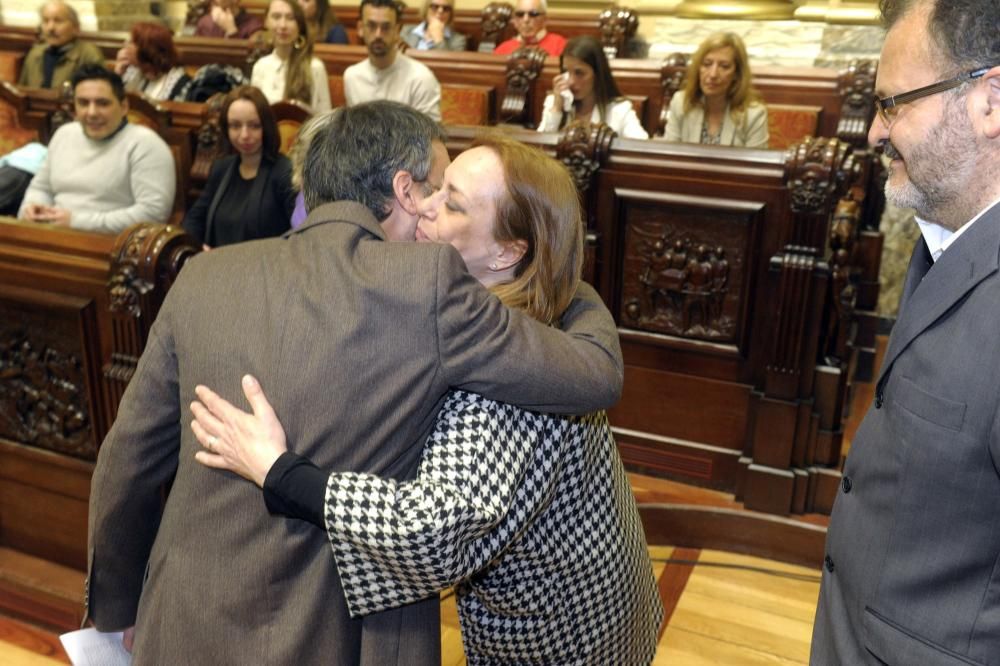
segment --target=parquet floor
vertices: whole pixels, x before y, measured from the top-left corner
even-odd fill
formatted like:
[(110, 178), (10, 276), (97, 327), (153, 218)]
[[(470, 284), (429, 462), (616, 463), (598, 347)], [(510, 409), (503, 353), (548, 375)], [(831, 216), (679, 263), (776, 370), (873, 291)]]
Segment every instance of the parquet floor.
[[(820, 571), (727, 552), (654, 546), (649, 550), (667, 614), (653, 665), (690, 666), (765, 666), (807, 664), (813, 617), (818, 596)], [(0, 615), (0, 664), (7, 666), (48, 666), (69, 663), (55, 633)], [(631, 473), (632, 488), (639, 502), (683, 502), (721, 506), (737, 506), (731, 495)], [(465, 664), (454, 598), (446, 593), (442, 609), (442, 666), (460, 666)], [(852, 436), (872, 399), (873, 387), (869, 384), (856, 385), (845, 427), (845, 454)], [(885, 339), (880, 337), (880, 355), (884, 353)]]

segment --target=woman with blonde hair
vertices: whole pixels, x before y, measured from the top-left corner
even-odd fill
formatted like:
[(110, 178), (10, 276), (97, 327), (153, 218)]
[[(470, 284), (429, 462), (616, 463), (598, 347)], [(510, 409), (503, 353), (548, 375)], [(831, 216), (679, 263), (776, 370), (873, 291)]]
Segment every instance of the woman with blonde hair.
[[(424, 448), (416, 479), (401, 482), (361, 473), (325, 473), (287, 449), (284, 431), (256, 381), (248, 377), (242, 384), (255, 413), (244, 413), (204, 387), (196, 388), (194, 434), (206, 448), (195, 456), (205, 466), (233, 471), (260, 485), (271, 513), (307, 520), (328, 531), (348, 607), (355, 617), (425, 599), (455, 585), (464, 646), (469, 663), (650, 663), (663, 613), (636, 504), (604, 412), (566, 417), (537, 413), (455, 389), (448, 394)], [(451, 243), (460, 253), (469, 271), (507, 305), (556, 327), (580, 282), (584, 235), (578, 192), (565, 166), (535, 149), (495, 133), (482, 137), (448, 167), (439, 191), (425, 200), (417, 240)]]
[(321, 61), (313, 56), (313, 45), (310, 39), (306, 18), (301, 6), (294, 0), (270, 0), (266, 16), (266, 26), (273, 40), (273, 51), (256, 62), (252, 70), (251, 84), (262, 91), (270, 103), (286, 100), (294, 100), (307, 104), (315, 113), (331, 109), (328, 80), (325, 68)]
[(425, 0), (423, 14), (423, 21), (416, 25), (405, 26), (401, 32), (401, 38), (409, 47), (419, 50), (432, 50), (465, 51), (467, 42), (466, 36), (452, 28), (454, 16), (454, 0)]
[(688, 67), (683, 90), (676, 92), (670, 103), (665, 137), (667, 141), (766, 148), (768, 143), (767, 109), (751, 84), (751, 74), (746, 48), (741, 38), (734, 33), (720, 32), (710, 36), (700, 44)]

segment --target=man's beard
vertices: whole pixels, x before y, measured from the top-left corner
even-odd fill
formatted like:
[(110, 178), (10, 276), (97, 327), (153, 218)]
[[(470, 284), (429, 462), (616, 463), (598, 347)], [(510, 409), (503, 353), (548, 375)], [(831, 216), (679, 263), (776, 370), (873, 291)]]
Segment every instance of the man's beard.
[(973, 128), (963, 103), (946, 102), (942, 119), (921, 142), (908, 149), (904, 157), (890, 141), (884, 144), (886, 156), (892, 159), (903, 159), (907, 179), (901, 183), (893, 183), (894, 166), (890, 166), (885, 188), (886, 199), (897, 207), (915, 209), (921, 219), (949, 226), (955, 222), (954, 206), (968, 196), (966, 186), (970, 170), (974, 166), (977, 147)]

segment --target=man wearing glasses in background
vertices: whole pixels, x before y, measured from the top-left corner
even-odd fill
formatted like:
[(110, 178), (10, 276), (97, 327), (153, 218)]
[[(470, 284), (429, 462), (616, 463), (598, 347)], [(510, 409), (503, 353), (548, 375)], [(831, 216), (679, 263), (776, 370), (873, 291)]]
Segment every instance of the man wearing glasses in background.
[(417, 25), (404, 26), (401, 33), (401, 39), (412, 48), (420, 50), (435, 50), (462, 51), (466, 49), (467, 39), (464, 35), (454, 30), (451, 25), (454, 18), (454, 0), (426, 0), (424, 7), (424, 21)]
[(1000, 22), (998, 0), (881, 0), (880, 7), (887, 31), (876, 81), (878, 113), (869, 132), (870, 143), (883, 145), (890, 162), (885, 196), (897, 206), (914, 208), (922, 234), (909, 265), (899, 311), (879, 376), (875, 400), (853, 440), (829, 527), (811, 654), (813, 666), (876, 664), (1000, 664), (1000, 363)]
[(563, 36), (546, 31), (547, 4), (545, 0), (518, 0), (514, 14), (513, 22), (517, 32), (517, 36), (501, 43), (494, 49), (494, 54), (509, 55), (522, 46), (532, 46), (543, 49), (551, 56), (560, 56), (566, 44), (566, 40)]

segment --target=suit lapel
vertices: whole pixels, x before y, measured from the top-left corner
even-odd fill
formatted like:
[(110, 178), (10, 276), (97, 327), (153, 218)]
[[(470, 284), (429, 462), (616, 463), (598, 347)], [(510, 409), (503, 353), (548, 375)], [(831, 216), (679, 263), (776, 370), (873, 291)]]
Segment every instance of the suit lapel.
[(735, 132), (735, 125), (732, 119), (729, 105), (727, 104), (723, 117), (723, 122), (721, 130), (720, 145), (727, 146), (734, 145), (733, 141)]
[(929, 256), (926, 244), (921, 237), (908, 270), (898, 319), (895, 323), (879, 379), (879, 386), (891, 370), (893, 363), (912, 341), (950, 309), (981, 281), (998, 270), (1000, 249), (1000, 205), (996, 205), (965, 231), (959, 239), (932, 265), (928, 266)]

